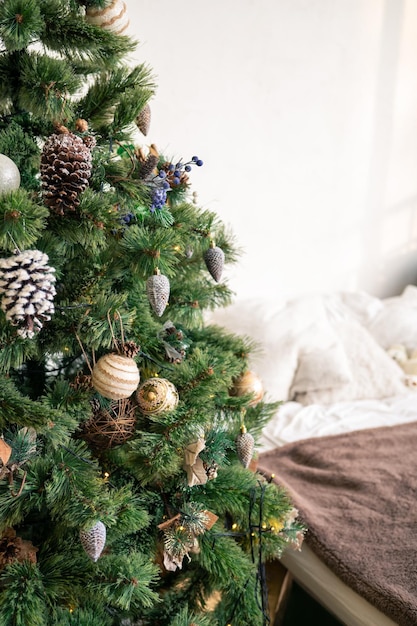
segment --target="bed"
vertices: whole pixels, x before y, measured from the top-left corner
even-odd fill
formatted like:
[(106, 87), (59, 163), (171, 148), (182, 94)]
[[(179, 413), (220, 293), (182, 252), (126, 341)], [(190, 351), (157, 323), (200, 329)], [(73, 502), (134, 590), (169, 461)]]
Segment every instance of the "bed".
[(213, 315), (212, 322), (255, 339), (259, 347), (249, 365), (263, 381), (267, 399), (283, 401), (276, 414), (264, 429), (259, 448), (259, 469), (287, 488), (309, 529), (300, 551), (286, 550), (281, 562), (300, 585), (347, 626), (411, 626), (417, 623), (417, 567), (414, 563), (417, 549), (417, 456), (417, 349), (417, 288), (409, 284), (400, 296), (382, 300), (364, 293), (312, 294), (287, 301), (259, 300), (241, 301)]

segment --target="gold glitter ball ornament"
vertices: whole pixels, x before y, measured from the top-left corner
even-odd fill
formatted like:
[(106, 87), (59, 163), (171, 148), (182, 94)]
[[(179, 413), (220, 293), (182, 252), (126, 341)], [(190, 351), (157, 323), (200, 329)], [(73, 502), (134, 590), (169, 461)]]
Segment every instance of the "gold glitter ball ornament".
[(163, 378), (153, 377), (143, 382), (139, 387), (136, 394), (137, 403), (140, 410), (143, 414), (152, 416), (175, 409), (178, 403), (179, 398), (178, 393), (175, 387), (169, 380)]
[(250, 394), (254, 395), (248, 404), (250, 406), (255, 406), (262, 400), (264, 393), (263, 385), (261, 380), (256, 374), (249, 370), (247, 370), (234, 379), (234, 383), (232, 387), (229, 391), (229, 395), (238, 397)]
[(92, 384), (95, 390), (100, 393), (103, 397), (113, 400), (119, 400), (130, 397), (137, 388), (140, 380), (139, 370), (136, 363), (132, 358), (118, 354), (111, 353), (105, 355), (98, 360), (93, 369), (92, 376)]

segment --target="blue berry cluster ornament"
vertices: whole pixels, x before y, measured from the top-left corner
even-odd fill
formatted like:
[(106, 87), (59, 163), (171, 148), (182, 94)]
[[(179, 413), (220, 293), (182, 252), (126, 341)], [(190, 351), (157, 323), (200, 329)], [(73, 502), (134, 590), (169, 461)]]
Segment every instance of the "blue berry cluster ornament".
[(171, 162), (166, 162), (161, 166), (161, 170), (166, 172), (166, 178), (169, 183), (171, 188), (174, 188), (182, 185), (187, 187), (188, 183), (188, 173), (191, 172), (193, 164), (199, 167), (203, 166), (203, 161), (197, 156), (193, 156), (190, 161), (184, 163), (180, 161), (175, 164)]
[(151, 203), (150, 210), (153, 214), (157, 210), (161, 210), (166, 206), (168, 199), (168, 192), (173, 191), (183, 191), (187, 189), (188, 185), (188, 173), (191, 172), (193, 165), (200, 167), (203, 165), (203, 161), (197, 156), (193, 156), (189, 161), (185, 162), (179, 161), (176, 163), (169, 161), (164, 161), (160, 162), (157, 172), (147, 182), (151, 190)]

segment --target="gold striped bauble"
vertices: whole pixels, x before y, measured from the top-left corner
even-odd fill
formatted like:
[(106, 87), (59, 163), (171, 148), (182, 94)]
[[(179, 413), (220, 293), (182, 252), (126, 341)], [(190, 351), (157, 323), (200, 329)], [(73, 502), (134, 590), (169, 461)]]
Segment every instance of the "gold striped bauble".
[(143, 414), (151, 416), (175, 409), (178, 403), (179, 398), (178, 393), (174, 385), (168, 380), (164, 378), (154, 377), (143, 382), (139, 387), (137, 391), (136, 396), (138, 407)]
[(133, 392), (137, 389), (140, 379), (139, 371), (136, 363), (132, 358), (118, 354), (112, 353), (105, 355), (98, 360), (93, 369), (92, 376), (92, 384), (96, 391), (100, 393), (103, 397), (114, 400), (118, 400), (130, 397)]
[(122, 34), (129, 27), (129, 20), (126, 3), (122, 0), (113, 0), (106, 8), (99, 8), (89, 7), (86, 11), (86, 21), (90, 24), (101, 27), (102, 29), (107, 30), (116, 34)]

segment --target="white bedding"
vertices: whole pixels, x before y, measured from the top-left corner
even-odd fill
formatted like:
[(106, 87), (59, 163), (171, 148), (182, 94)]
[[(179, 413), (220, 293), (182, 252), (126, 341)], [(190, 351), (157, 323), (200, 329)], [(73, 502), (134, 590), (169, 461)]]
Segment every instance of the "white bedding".
[(282, 404), (276, 414), (264, 429), (262, 438), (259, 443), (259, 451), (264, 452), (287, 443), (307, 438), (334, 435), (360, 429), (394, 425), (413, 421), (417, 421), (417, 390), (414, 389), (401, 395), (377, 400), (360, 400), (345, 402), (339, 402), (329, 406), (315, 404), (304, 406), (296, 402), (289, 402)]

